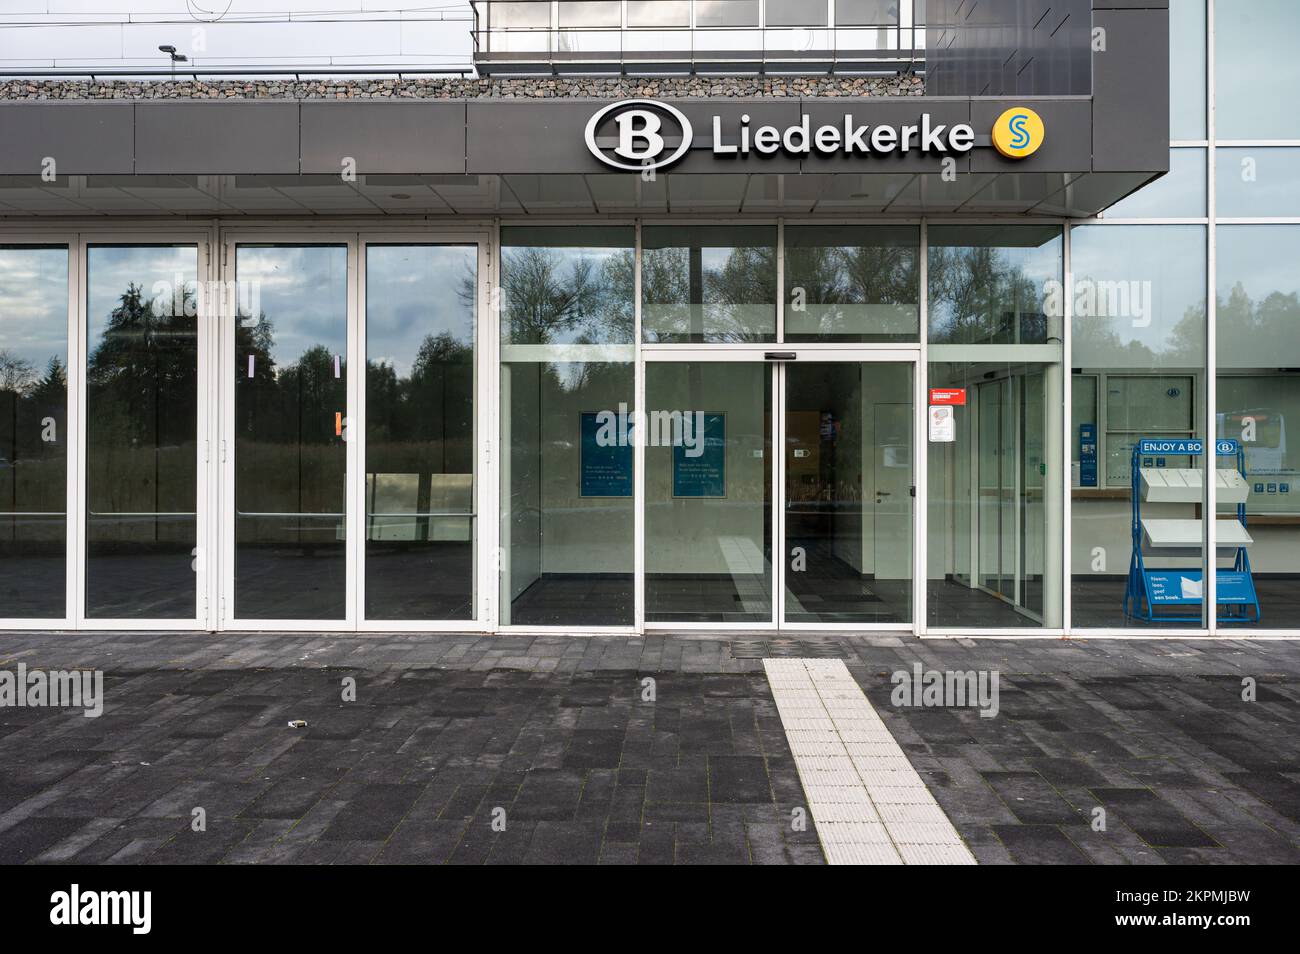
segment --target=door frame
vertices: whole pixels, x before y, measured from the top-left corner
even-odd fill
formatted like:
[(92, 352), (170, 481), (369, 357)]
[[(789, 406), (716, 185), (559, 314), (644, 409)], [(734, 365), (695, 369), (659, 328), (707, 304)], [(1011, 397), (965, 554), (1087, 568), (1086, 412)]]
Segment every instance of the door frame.
[(91, 246), (123, 247), (140, 246), (195, 246), (197, 255), (195, 278), (208, 292), (212, 275), (211, 231), (202, 227), (146, 229), (80, 229), (70, 250), (75, 256), (75, 278), (69, 294), (75, 298), (69, 354), (69, 431), (75, 434), (76, 445), (69, 461), (70, 502), (75, 499), (75, 511), (69, 514), (68, 533), (70, 616), (75, 630), (129, 630), (180, 631), (210, 630), (216, 620), (211, 598), (215, 575), (213, 521), (218, 510), (209, 462), (212, 458), (214, 403), (206, 397), (212, 393), (212, 383), (218, 359), (214, 313), (196, 315), (197, 353), (195, 527), (195, 604), (193, 617), (170, 619), (135, 617), (93, 618), (86, 617), (87, 505), (87, 435), (88, 407), (87, 364), (89, 357), (89, 250)]
[[(358, 227), (302, 228), (249, 226), (223, 229), (220, 237), (221, 261), (214, 270), (224, 284), (237, 281), (236, 249), (239, 245), (342, 246), (347, 247), (346, 340), (349, 358), (346, 373), (347, 419), (345, 498), (345, 617), (330, 620), (240, 618), (234, 615), (235, 345), (234, 314), (224, 311), (220, 316), (216, 395), (221, 418), (220, 437), (214, 457), (218, 469), (220, 564), (218, 596), (212, 617), (214, 628), (222, 631), (421, 632), (491, 632), (495, 626), (494, 601), (496, 570), (496, 500), (493, 421), (495, 413), (491, 383), (495, 376), (496, 344), (495, 313), (491, 306), (492, 229), (480, 222), (468, 227), (429, 228), (427, 223), (417, 223), (408, 228)], [(475, 474), (474, 616), (465, 620), (367, 620), (364, 613), (365, 379), (366, 334), (365, 319), (365, 248), (371, 244), (444, 245), (476, 245), (478, 271), (475, 322)]]
[[(642, 346), (637, 372), (637, 408), (643, 415), (648, 409), (645, 394), (645, 368), (651, 363), (707, 363), (740, 362), (769, 365), (771, 374), (772, 408), (769, 437), (773, 455), (769, 495), (772, 517), (772, 615), (766, 622), (654, 622), (644, 618), (646, 577), (645, 566), (645, 526), (644, 439), (636, 440), (635, 505), (637, 516), (637, 560), (635, 584), (638, 608), (637, 626), (646, 632), (694, 631), (703, 632), (817, 632), (840, 633), (892, 631), (920, 632), (925, 617), (924, 490), (925, 446), (924, 382), (921, 349), (915, 346), (895, 346), (810, 343), (761, 343), (738, 345), (678, 345)], [(912, 620), (899, 623), (785, 623), (786, 533), (784, 494), (786, 472), (785, 447), (786, 365), (802, 363), (905, 364), (911, 367), (913, 420), (912, 447), (912, 472), (915, 491), (912, 525)], [(793, 354), (794, 358), (768, 358), (768, 353)]]

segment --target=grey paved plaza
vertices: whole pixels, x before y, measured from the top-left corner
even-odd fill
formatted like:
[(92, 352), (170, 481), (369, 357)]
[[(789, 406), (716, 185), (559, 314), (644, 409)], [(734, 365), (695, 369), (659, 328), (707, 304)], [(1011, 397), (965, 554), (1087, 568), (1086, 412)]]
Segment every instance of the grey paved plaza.
[[(105, 673), (105, 711), (99, 719), (66, 709), (0, 707), (0, 863), (823, 863), (814, 823), (794, 824), (806, 801), (762, 665), (763, 656), (841, 656), (980, 863), (1298, 863), (1300, 855), (1300, 643), (1283, 641), (921, 640), (908, 636), (809, 638), (242, 634), (0, 633), (0, 668), (95, 668)], [(895, 708), (890, 675), (920, 662), (926, 670), (987, 670), (1000, 674), (1000, 712), (988, 719), (969, 708)], [(1254, 702), (1241, 699), (1246, 677), (1257, 684)], [(206, 831), (193, 831), (195, 808), (202, 808)], [(355, 680), (356, 701), (342, 699), (347, 679)]]

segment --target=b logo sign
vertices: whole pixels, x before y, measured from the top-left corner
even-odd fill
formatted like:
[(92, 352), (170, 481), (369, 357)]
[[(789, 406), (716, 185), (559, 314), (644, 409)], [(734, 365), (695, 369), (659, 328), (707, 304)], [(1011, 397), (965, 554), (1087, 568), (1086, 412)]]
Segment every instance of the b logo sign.
[(635, 99), (616, 102), (596, 112), (586, 125), (585, 136), (587, 147), (599, 161), (616, 169), (639, 172), (643, 170), (665, 168), (683, 157), (691, 146), (692, 130), (690, 122), (679, 110), (662, 102)]
[(1003, 112), (995, 122), (992, 132), (993, 145), (1000, 154), (1010, 159), (1021, 159), (1033, 154), (1042, 144), (1044, 137), (1044, 125), (1040, 115), (1026, 107), (1014, 107)]

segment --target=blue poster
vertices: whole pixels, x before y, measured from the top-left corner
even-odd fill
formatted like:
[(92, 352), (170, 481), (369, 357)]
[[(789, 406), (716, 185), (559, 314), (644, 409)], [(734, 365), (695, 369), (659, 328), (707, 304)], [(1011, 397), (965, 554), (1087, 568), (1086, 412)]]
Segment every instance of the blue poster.
[(626, 418), (621, 420), (610, 412), (592, 413), (583, 412), (581, 416), (581, 497), (633, 497), (633, 452), (629, 423)]
[(1080, 472), (1079, 487), (1094, 487), (1098, 486), (1097, 453), (1097, 430), (1095, 424), (1087, 423), (1079, 425), (1079, 450)]
[(726, 434), (724, 414), (703, 414), (703, 439), (695, 430), (701, 415), (689, 414), (684, 416), (684, 433), (679, 437), (675, 434), (672, 448), (673, 462), (673, 497), (709, 497), (720, 498), (726, 496)]

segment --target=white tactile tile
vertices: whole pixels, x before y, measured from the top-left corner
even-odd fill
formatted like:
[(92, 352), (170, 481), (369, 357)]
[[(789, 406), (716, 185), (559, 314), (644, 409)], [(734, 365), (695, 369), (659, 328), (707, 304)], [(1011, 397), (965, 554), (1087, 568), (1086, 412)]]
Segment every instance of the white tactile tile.
[(975, 864), (975, 860), (841, 659), (764, 659), (764, 666), (826, 859), (831, 864)]

